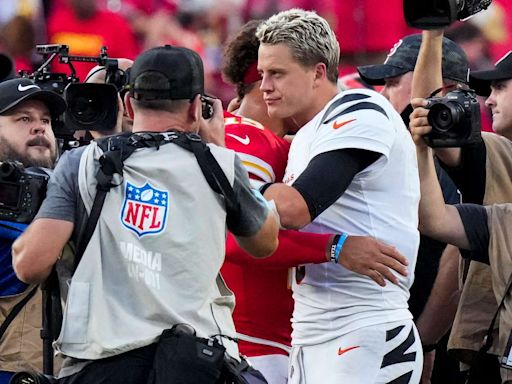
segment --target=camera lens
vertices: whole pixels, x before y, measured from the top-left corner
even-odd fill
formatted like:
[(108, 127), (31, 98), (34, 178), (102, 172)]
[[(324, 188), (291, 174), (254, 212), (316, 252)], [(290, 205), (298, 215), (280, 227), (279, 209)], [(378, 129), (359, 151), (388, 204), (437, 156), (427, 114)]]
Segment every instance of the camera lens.
[(453, 129), (453, 127), (457, 126), (461, 120), (464, 115), (464, 111), (459, 104), (449, 102), (445, 103), (436, 104), (432, 106), (428, 114), (427, 118), (429, 123), (435, 131), (440, 132), (446, 132)]
[(118, 94), (116, 88), (111, 84), (102, 84), (82, 83), (80, 84), (70, 84), (66, 89), (65, 96), (68, 106), (64, 116), (64, 122), (67, 128), (73, 131), (78, 130), (111, 130), (115, 128), (118, 111)]
[(445, 129), (450, 127), (453, 123), (452, 115), (451, 115), (449, 110), (445, 109), (442, 109), (435, 117), (435, 124), (439, 127)]
[(99, 103), (99, 99), (94, 97), (91, 95), (80, 95), (73, 99), (73, 103), (69, 105), (69, 110), (74, 118), (78, 121), (85, 125), (89, 125), (93, 126), (105, 118), (105, 108)]

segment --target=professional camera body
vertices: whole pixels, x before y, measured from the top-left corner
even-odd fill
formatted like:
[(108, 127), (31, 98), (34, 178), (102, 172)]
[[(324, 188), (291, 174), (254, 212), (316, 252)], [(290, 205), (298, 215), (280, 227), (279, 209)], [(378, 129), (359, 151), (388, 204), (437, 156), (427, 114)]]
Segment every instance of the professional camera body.
[[(102, 48), (98, 57), (80, 56), (71, 56), (67, 45), (51, 44), (47, 45), (36, 45), (36, 51), (43, 56), (44, 62), (34, 73), (20, 72), (21, 76), (26, 77), (32, 80), (43, 89), (53, 91), (64, 96), (68, 107), (61, 120), (56, 122), (54, 129), (57, 138), (71, 139), (74, 132), (78, 130), (112, 131), (116, 126), (118, 110), (118, 92), (122, 92), (128, 84), (128, 74), (119, 69), (117, 59), (108, 58), (106, 46)], [(106, 69), (105, 84), (92, 84), (80, 83), (80, 79), (77, 77), (73, 62), (87, 62), (96, 63)], [(51, 72), (50, 65), (56, 58), (61, 63), (69, 65), (70, 74)]]
[(213, 109), (213, 104), (212, 100), (208, 97), (203, 96), (201, 97), (202, 109), (202, 117), (205, 119), (209, 119), (213, 117), (214, 110)]
[(432, 97), (428, 99), (428, 106), (429, 112), (427, 116), (428, 122), (432, 126), (432, 130), (429, 134), (424, 136), (427, 143), (430, 147), (460, 147), (481, 141), (480, 112), (480, 107), (475, 93), (471, 90), (458, 89), (448, 93), (443, 97)]
[(16, 161), (7, 161), (0, 163), (0, 220), (22, 223), (30, 223), (35, 216), (46, 194), (46, 188), (49, 177), (45, 172), (37, 168), (25, 169), (21, 163)]
[(456, 20), (463, 20), (483, 10), (488, 8), (492, 0), (403, 0), (403, 6), (405, 19), (409, 26), (425, 30), (441, 28), (449, 25)]

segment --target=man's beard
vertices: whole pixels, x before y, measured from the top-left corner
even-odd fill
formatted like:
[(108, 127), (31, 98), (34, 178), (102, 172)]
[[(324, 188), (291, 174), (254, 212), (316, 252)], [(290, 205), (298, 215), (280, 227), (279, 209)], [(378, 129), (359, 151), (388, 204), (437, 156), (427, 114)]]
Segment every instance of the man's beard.
[[(47, 156), (39, 156), (35, 158), (28, 153), (22, 154), (16, 151), (9, 142), (8, 140), (2, 139), (0, 142), (0, 162), (9, 160), (14, 161), (18, 161), (22, 163), (25, 167), (38, 167), (53, 168), (55, 164), (56, 156), (56, 152), (55, 147), (50, 147), (50, 154)], [(47, 139), (35, 138), (26, 143), (29, 145), (45, 145), (48, 143)]]

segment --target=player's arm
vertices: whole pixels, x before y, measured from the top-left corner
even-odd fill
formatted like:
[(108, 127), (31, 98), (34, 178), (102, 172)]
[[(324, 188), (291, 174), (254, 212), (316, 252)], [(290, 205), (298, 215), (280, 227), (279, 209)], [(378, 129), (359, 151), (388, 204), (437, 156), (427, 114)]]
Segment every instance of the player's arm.
[[(327, 234), (316, 234), (288, 230), (279, 232), (279, 246), (271, 257), (257, 260), (239, 248), (231, 235), (228, 236), (226, 248), (226, 260), (235, 264), (247, 266), (252, 265), (269, 268), (288, 268), (306, 264), (316, 264), (331, 261), (331, 256), (333, 243), (336, 239), (335, 235)], [(338, 263), (351, 271), (370, 277), (381, 286), (385, 285), (385, 279), (397, 284), (398, 280), (393, 272), (406, 276), (408, 263), (406, 258), (393, 247), (368, 236), (348, 236), (344, 243), (338, 258)]]
[(378, 153), (361, 149), (347, 148), (321, 153), (312, 159), (305, 170), (291, 186), (280, 183), (272, 184), (263, 192), (266, 199), (275, 201), (280, 217), (282, 226), (286, 228), (301, 228), (308, 224), (312, 221), (339, 198), (344, 192), (357, 174), (375, 162), (382, 155)]

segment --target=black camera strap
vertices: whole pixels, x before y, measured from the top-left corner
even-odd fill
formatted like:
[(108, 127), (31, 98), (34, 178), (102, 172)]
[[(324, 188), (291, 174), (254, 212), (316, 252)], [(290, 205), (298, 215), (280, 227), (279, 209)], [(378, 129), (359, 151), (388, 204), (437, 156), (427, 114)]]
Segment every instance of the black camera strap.
[(0, 340), (1, 340), (8, 327), (23, 308), (34, 295), (39, 287), (39, 285), (37, 285), (31, 289), (26, 296), (15, 305), (11, 310), (3, 322), (0, 327)]
[(493, 332), (495, 323), (499, 314), (512, 287), (512, 276), (510, 276), (502, 298), (498, 306), (490, 324), (486, 334), (484, 340), (483, 344), (478, 353), (487, 353), (491, 347), (493, 343)]

